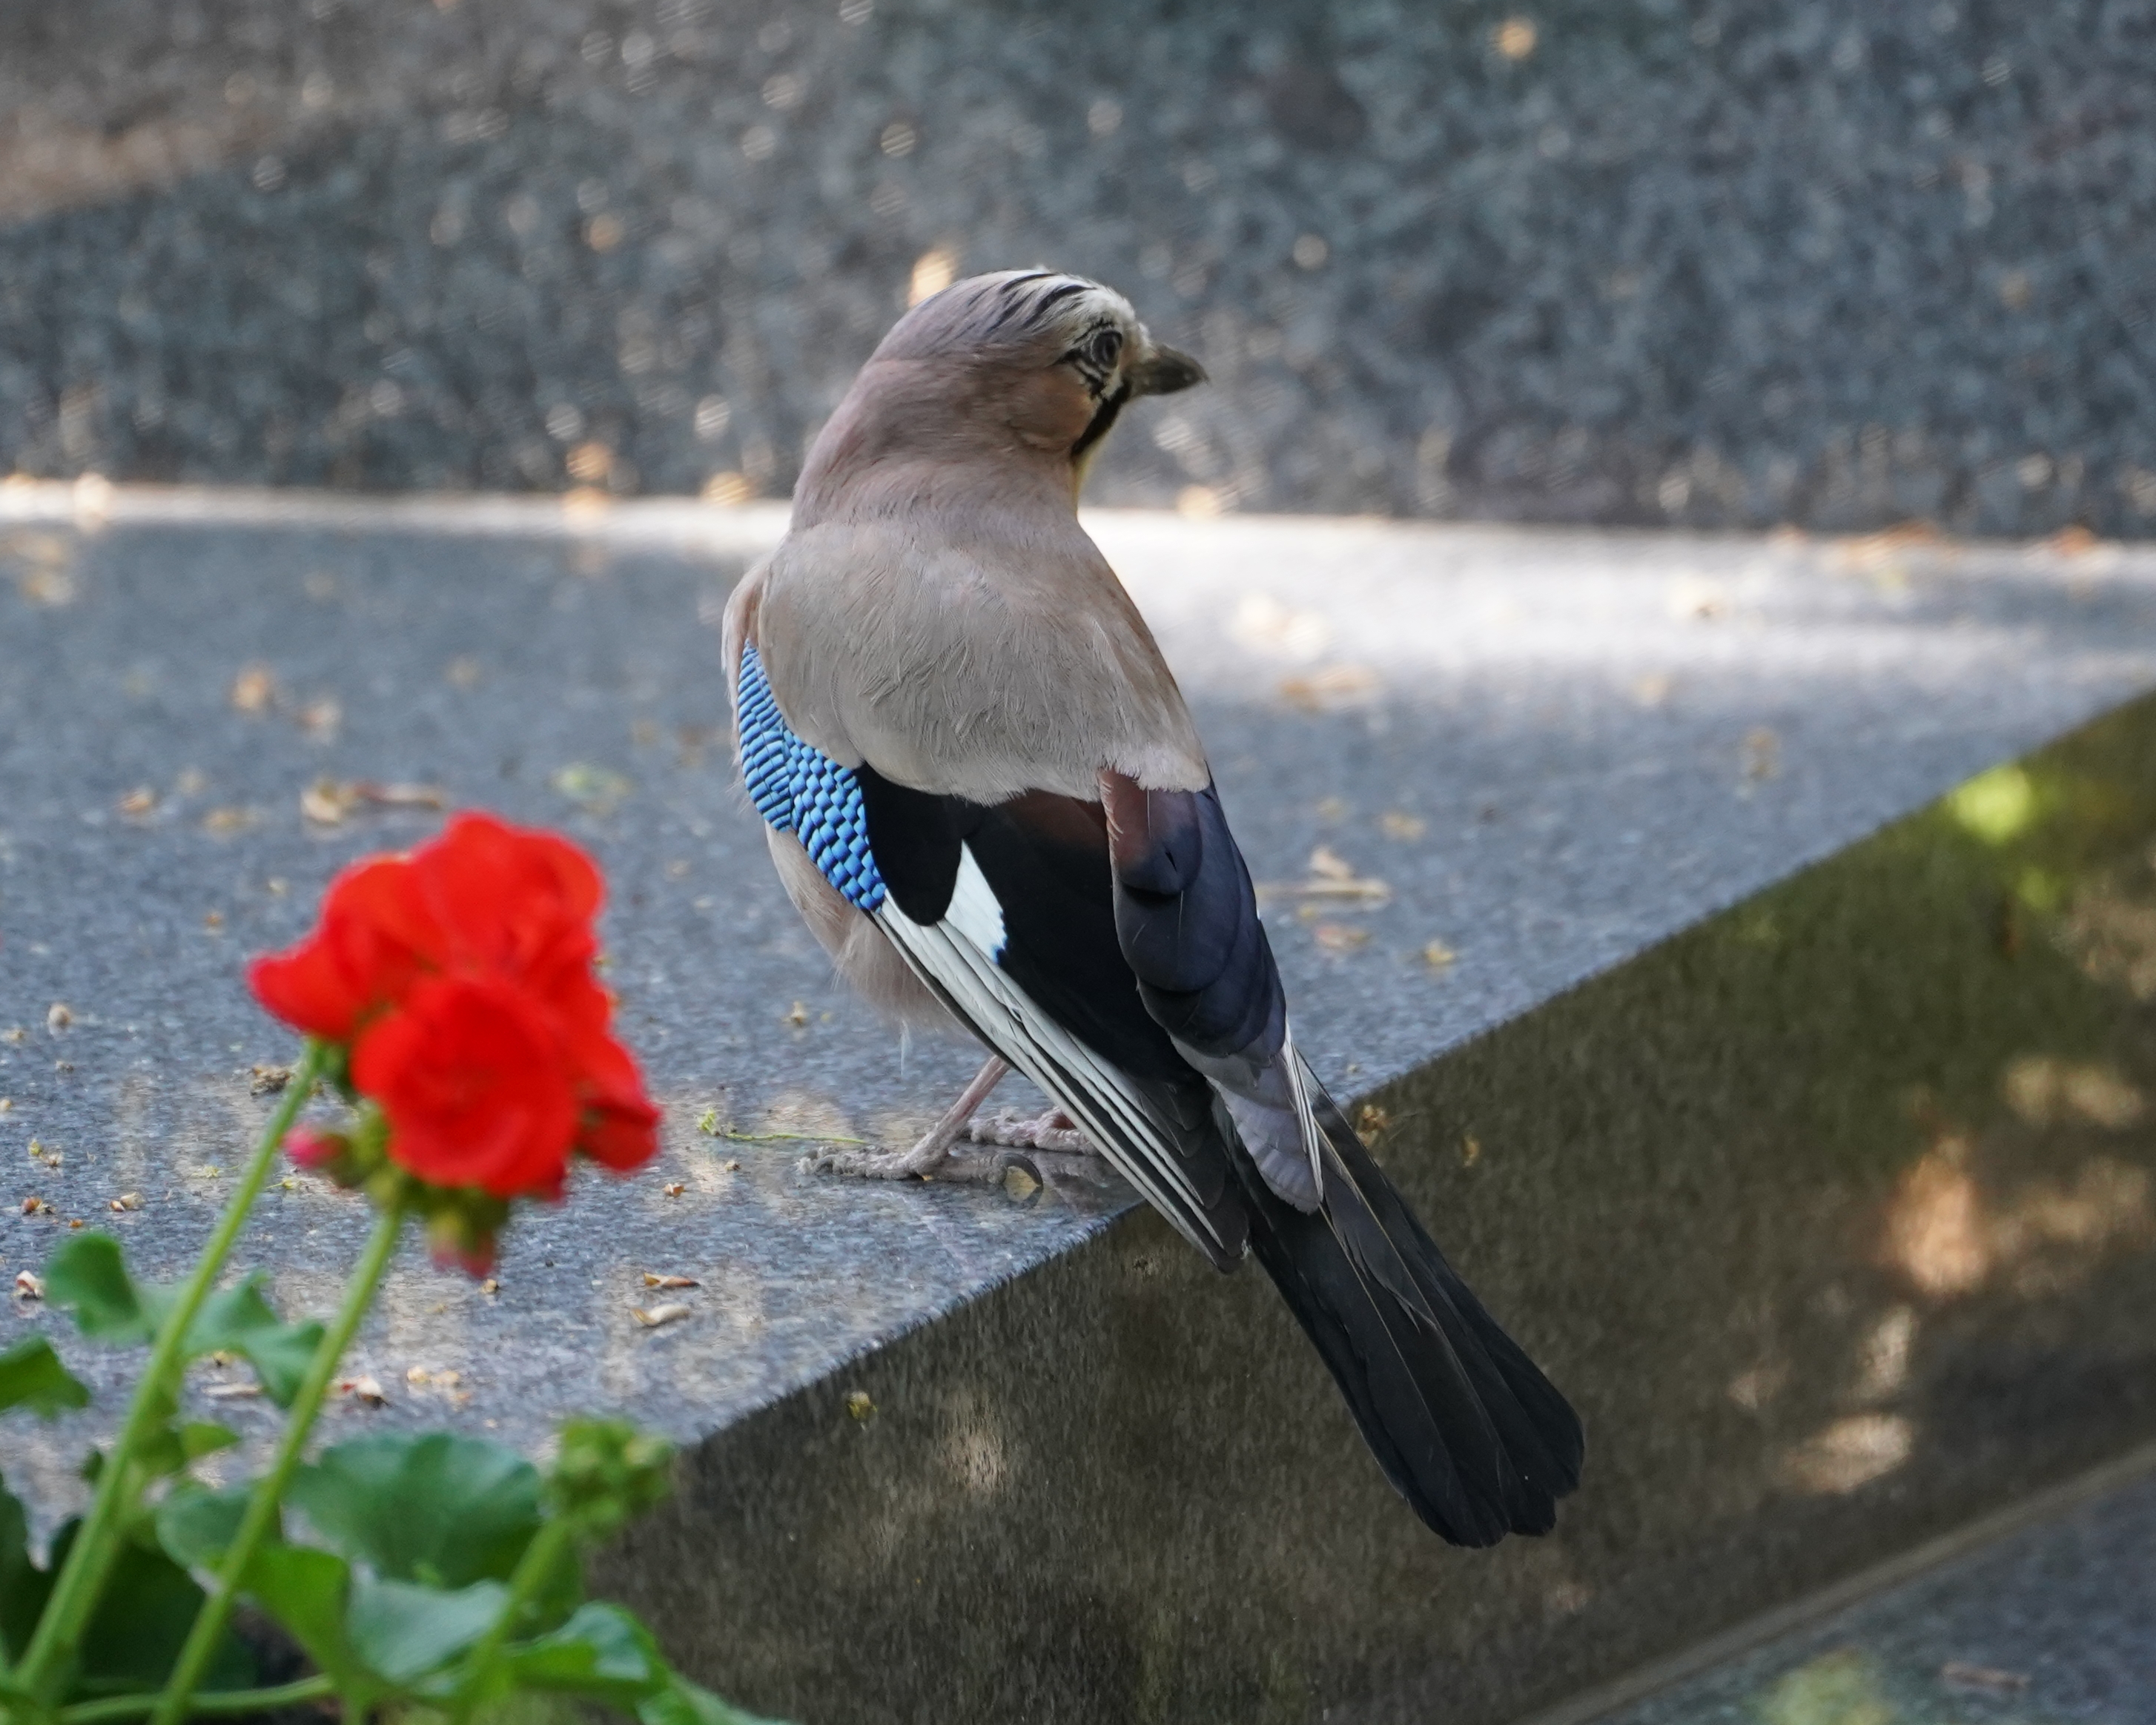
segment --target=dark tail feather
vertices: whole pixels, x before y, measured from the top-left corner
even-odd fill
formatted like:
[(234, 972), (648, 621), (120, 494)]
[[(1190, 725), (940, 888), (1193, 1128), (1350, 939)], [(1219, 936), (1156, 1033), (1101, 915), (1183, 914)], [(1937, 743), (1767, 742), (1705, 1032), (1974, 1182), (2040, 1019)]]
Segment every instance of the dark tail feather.
[(1251, 1246), (1325, 1360), (1385, 1475), (1432, 1529), (1453, 1543), (1490, 1545), (1508, 1532), (1544, 1533), (1554, 1525), (1556, 1501), (1577, 1486), (1584, 1438), (1575, 1412), (1455, 1274), (1313, 1076), (1306, 1077), (1327, 1146), (1324, 1204), (1317, 1214), (1302, 1214), (1273, 1194), (1244, 1157), (1235, 1158), (1251, 1208)]

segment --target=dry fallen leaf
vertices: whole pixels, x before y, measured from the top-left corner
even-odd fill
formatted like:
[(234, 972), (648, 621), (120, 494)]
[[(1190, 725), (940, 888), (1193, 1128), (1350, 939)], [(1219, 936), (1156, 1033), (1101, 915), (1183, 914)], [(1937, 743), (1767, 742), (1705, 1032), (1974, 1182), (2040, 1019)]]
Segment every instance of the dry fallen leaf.
[(13, 1105), (13, 1099), (8, 1097), (0, 1097), (0, 1113), (5, 1113), (12, 1111)]
[(662, 1189), (664, 1195), (671, 1198), (678, 1198), (685, 1194), (685, 1187), (684, 1183), (676, 1182), (666, 1184)]
[(251, 1399), (259, 1397), (263, 1393), (259, 1384), (249, 1382), (218, 1384), (208, 1387), (205, 1394), (210, 1398), (218, 1399)]
[(320, 825), (338, 825), (360, 808), (441, 809), (448, 806), (448, 795), (440, 787), (413, 783), (385, 783), (366, 780), (342, 782), (325, 777), (318, 779), (301, 792), (300, 806), (304, 819)]
[(20, 1207), (21, 1214), (27, 1215), (53, 1214), (53, 1206), (42, 1198), (33, 1195), (24, 1198)]
[(320, 825), (335, 825), (341, 823), (351, 811), (353, 803), (346, 787), (325, 777), (302, 790), (299, 802), (303, 819)]
[(205, 830), (215, 835), (227, 836), (247, 830), (254, 824), (257, 817), (252, 809), (239, 806), (227, 806), (213, 809), (204, 815), (202, 824)]
[(484, 1294), (490, 1296), (497, 1294), (499, 1291), (499, 1283), (496, 1278), (488, 1277), (480, 1284), (480, 1291)]
[(1367, 943), (1370, 937), (1368, 930), (1338, 923), (1319, 923), (1313, 928), (1313, 936), (1319, 946), (1329, 952), (1350, 952)]
[(1743, 741), (1742, 756), (1743, 777), (1750, 780), (1766, 780), (1776, 778), (1780, 772), (1779, 741), (1776, 733), (1766, 726), (1758, 726), (1748, 732)]
[(19, 1044), (26, 1040), (27, 1033), (22, 1026), (12, 1026), (4, 1031), (0, 1031), (0, 1041), (13, 1044)]
[(1346, 881), (1356, 879), (1354, 868), (1327, 845), (1321, 845), (1312, 852), (1308, 865), (1312, 875), (1328, 881)]
[(1383, 691), (1383, 680), (1375, 671), (1364, 666), (1335, 664), (1305, 675), (1286, 678), (1278, 685), (1281, 698), (1300, 710), (1314, 713), (1367, 701)]
[(134, 788), (121, 798), (116, 806), (117, 813), (125, 818), (139, 819), (146, 817), (154, 813), (157, 804), (157, 794), (153, 788), (143, 786)]
[(721, 1163), (722, 1171), (732, 1173), (742, 1172), (742, 1163), (737, 1159), (729, 1158)]
[(377, 1380), (370, 1375), (362, 1375), (340, 1381), (336, 1387), (339, 1393), (372, 1407), (387, 1405), (388, 1399)]
[(250, 664), (239, 671), (230, 689), (229, 702), (235, 710), (249, 714), (259, 714), (270, 708), (277, 691), (276, 679), (270, 667), (259, 664)]
[(1458, 954), (1442, 940), (1434, 940), (1424, 945), (1421, 955), (1425, 963), (1434, 969), (1444, 969), (1456, 962)]
[(1471, 1167), (1478, 1161), (1482, 1153), (1482, 1147), (1477, 1137), (1471, 1133), (1463, 1137), (1460, 1147), (1460, 1156), (1464, 1166)]
[(14, 1279), (13, 1288), (17, 1296), (27, 1299), (42, 1299), (45, 1294), (44, 1281), (28, 1270), (25, 1269), (18, 1271)]
[(691, 1316), (691, 1307), (675, 1301), (648, 1308), (631, 1307), (631, 1316), (639, 1326), (648, 1328), (655, 1328)]
[(136, 1192), (127, 1192), (109, 1201), (109, 1208), (115, 1212), (129, 1212), (141, 1210), (144, 1206), (145, 1201), (141, 1194)]
[(642, 1276), (643, 1284), (647, 1286), (665, 1289), (678, 1289), (700, 1286), (701, 1283), (696, 1279), (678, 1275), (662, 1275), (647, 1271)]
[(255, 1065), (250, 1068), (250, 1093), (257, 1096), (280, 1093), (288, 1085), (293, 1075), (291, 1068), (265, 1065)]
[(850, 1415), (857, 1421), (864, 1422), (874, 1415), (877, 1410), (870, 1395), (865, 1391), (856, 1390), (850, 1393), (845, 1399), (845, 1404)]
[(1374, 1104), (1365, 1104), (1358, 1110), (1354, 1123), (1357, 1134), (1367, 1143), (1372, 1142), (1391, 1126), (1392, 1121), (1388, 1111)]
[(46, 1022), (49, 1032), (57, 1033), (68, 1028), (73, 1024), (74, 1016), (70, 1008), (62, 1003), (54, 1003), (49, 1008)]

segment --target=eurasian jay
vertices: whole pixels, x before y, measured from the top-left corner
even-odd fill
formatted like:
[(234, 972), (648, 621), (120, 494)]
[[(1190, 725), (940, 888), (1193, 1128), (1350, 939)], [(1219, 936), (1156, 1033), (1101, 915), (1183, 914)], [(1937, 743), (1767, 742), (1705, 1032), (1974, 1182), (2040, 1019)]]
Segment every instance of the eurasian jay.
[(993, 1052), (958, 1103), (911, 1153), (827, 1157), (825, 1166), (886, 1178), (940, 1173), (971, 1114), (1011, 1066), (1034, 1080), (1075, 1130), (1220, 1270), (1254, 1253), (1322, 1355), (1388, 1478), (1435, 1532), (1463, 1545), (1548, 1531), (1579, 1475), (1584, 1437), (1574, 1411), (1451, 1270), (1294, 1045), (1276, 960), (1189, 711), (1146, 624), (1075, 513), (1086, 467), (1128, 403), (1200, 382), (1199, 363), (1151, 338), (1123, 296), (1088, 280), (1034, 269), (964, 280), (911, 309), (884, 338), (809, 450), (784, 540), (732, 594), (724, 627), (742, 769), (787, 893), (839, 970), (867, 999), (906, 1024), (957, 1024)]

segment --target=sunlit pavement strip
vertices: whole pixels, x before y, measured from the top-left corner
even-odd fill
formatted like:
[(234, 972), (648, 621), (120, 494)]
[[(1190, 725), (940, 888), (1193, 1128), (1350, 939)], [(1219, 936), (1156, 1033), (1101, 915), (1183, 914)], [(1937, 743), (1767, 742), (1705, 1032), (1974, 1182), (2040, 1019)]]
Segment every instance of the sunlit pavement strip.
[[(2156, 1478), (2149, 1476), (2156, 1455), (2145, 1454), (2128, 1464), (2140, 1476), (1970, 1548), (1927, 1572), (1662, 1689), (1643, 1702), (1608, 1711), (1560, 1711), (1570, 1725), (2142, 1725), (2156, 1717)], [(1554, 1715), (1532, 1725), (1558, 1725)]]
[[(1087, 1236), (1101, 1219), (973, 1191), (872, 1189), (798, 1175), (794, 1141), (731, 1145), (695, 1131), (706, 1110), (745, 1129), (895, 1136), (932, 1112), (968, 1063), (962, 1050), (916, 1045), (910, 1057), (836, 986), (785, 903), (724, 759), (725, 699), (711, 624), (737, 572), (783, 530), (783, 510), (580, 499), (370, 499), (121, 486), (0, 484), (0, 1026), (28, 1026), (31, 1040), (0, 1050), (0, 1167), (34, 1133), (67, 1153), (39, 1182), (57, 1216), (95, 1215), (123, 1189), (151, 1201), (116, 1224), (158, 1274), (190, 1250), (251, 1119), (245, 1069), (288, 1051), (239, 988), (241, 957), (295, 937), (331, 869), (429, 829), (425, 809), (353, 808), (327, 823), (302, 819), (302, 793), (321, 783), (413, 783), (574, 832), (610, 870), (609, 975), (670, 1122), (662, 1176), (592, 1190), (514, 1230), (497, 1299), (412, 1266), (397, 1274), (354, 1367), (400, 1390), (383, 1419), (456, 1417), (534, 1442), (560, 1413), (604, 1401), (684, 1438), (726, 1423)], [(1398, 1074), (2156, 683), (2156, 552), (2097, 545), (1951, 546), (1895, 534), (1856, 541), (1603, 533), (1101, 512), (1088, 517), (1188, 689), (1270, 919), (1304, 1043), (1346, 1092)], [(323, 1304), (357, 1225), (351, 1205), (302, 1182), (242, 1255), (273, 1266), (285, 1298)], [(649, 1332), (632, 1324), (644, 1268), (700, 1276), (694, 1317)], [(58, 1224), (0, 1210), (5, 1268), (40, 1261)], [(81, 1421), (38, 1443), (55, 1485), (80, 1452)], [(64, 1047), (42, 1029), (54, 1001), (74, 1011)], [(234, 701), (259, 665), (262, 701)]]

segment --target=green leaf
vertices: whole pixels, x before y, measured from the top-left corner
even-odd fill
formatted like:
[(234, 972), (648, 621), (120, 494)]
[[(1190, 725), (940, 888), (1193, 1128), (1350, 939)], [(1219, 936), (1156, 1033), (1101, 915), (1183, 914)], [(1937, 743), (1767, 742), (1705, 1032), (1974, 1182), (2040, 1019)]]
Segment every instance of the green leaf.
[(506, 1579), (541, 1522), (538, 1473), (527, 1461), (505, 1447), (445, 1432), (372, 1436), (333, 1447), (295, 1475), (285, 1500), (301, 1510), (324, 1540), (352, 1561), (363, 1561), (386, 1580), (415, 1581), (453, 1589), (481, 1579)]
[(290, 1635), (321, 1671), (332, 1678), (350, 1711), (364, 1709), (388, 1687), (368, 1668), (350, 1643), (346, 1625), (352, 1578), (348, 1564), (333, 1553), (312, 1548), (270, 1543), (258, 1548), (249, 1563), (242, 1584), (246, 1592)]
[(506, 1667), (516, 1686), (574, 1695), (629, 1708), (670, 1684), (674, 1678), (649, 1632), (634, 1615), (619, 1605), (595, 1602), (583, 1604), (564, 1624), (546, 1635), (511, 1648), (506, 1658)]
[[(203, 1589), (164, 1553), (128, 1541), (122, 1543), (105, 1588), (84, 1631), (74, 1694), (87, 1697), (155, 1691), (163, 1685), (203, 1599)], [(202, 1681), (203, 1689), (247, 1687), (254, 1681), (254, 1661), (246, 1648), (228, 1630), (222, 1638)], [(55, 1542), (51, 1563), (56, 1573), (77, 1530), (72, 1522)]]
[(185, 1352), (190, 1358), (216, 1352), (239, 1353), (253, 1365), (266, 1395), (280, 1408), (288, 1408), (321, 1340), (323, 1326), (311, 1322), (288, 1325), (280, 1321), (262, 1292), (264, 1277), (258, 1272), (229, 1288), (211, 1295), (198, 1314), (187, 1337)]
[(23, 1404), (49, 1420), (64, 1409), (86, 1407), (90, 1399), (89, 1389), (69, 1373), (46, 1337), (30, 1335), (0, 1355), (0, 1409)]
[(180, 1565), (192, 1568), (213, 1568), (220, 1561), (237, 1532), (253, 1489), (252, 1481), (216, 1491), (189, 1483), (168, 1493), (156, 1511), (155, 1525), (160, 1545)]
[[(91, 1233), (71, 1238), (56, 1250), (45, 1268), (46, 1297), (50, 1305), (71, 1308), (84, 1335), (121, 1343), (149, 1342), (176, 1296), (172, 1289), (137, 1282), (129, 1275), (120, 1244), (108, 1235)], [(265, 1392), (279, 1407), (288, 1407), (324, 1332), (317, 1323), (286, 1324), (280, 1322), (262, 1292), (264, 1278), (259, 1272), (208, 1296), (188, 1329), (182, 1351), (187, 1359), (218, 1351), (240, 1353), (254, 1366)]]
[(47, 1301), (54, 1307), (72, 1308), (81, 1333), (93, 1338), (122, 1343), (148, 1341), (154, 1332), (154, 1295), (148, 1301), (127, 1272), (120, 1244), (108, 1235), (89, 1233), (74, 1236), (61, 1245), (48, 1261), (44, 1272)]
[(239, 1435), (228, 1427), (209, 1422), (188, 1422), (176, 1426), (168, 1420), (154, 1430), (136, 1453), (136, 1459), (151, 1478), (162, 1478), (180, 1472), (194, 1461), (239, 1443)]
[(738, 1710), (699, 1686), (675, 1674), (669, 1686), (636, 1706), (636, 1716), (641, 1725), (780, 1725), (777, 1722)]
[(509, 1590), (499, 1582), (486, 1579), (451, 1592), (399, 1580), (377, 1580), (362, 1575), (354, 1577), (344, 1625), (352, 1649), (367, 1665), (394, 1684), (405, 1685), (438, 1671), (479, 1640), (490, 1629), (509, 1604)]
[(10, 1662), (19, 1657), (34, 1630), (52, 1583), (51, 1574), (37, 1568), (29, 1552), (27, 1516), (21, 1502), (0, 1486), (0, 1650)]

